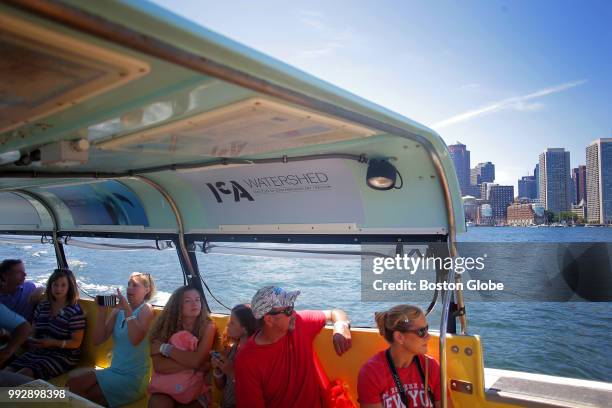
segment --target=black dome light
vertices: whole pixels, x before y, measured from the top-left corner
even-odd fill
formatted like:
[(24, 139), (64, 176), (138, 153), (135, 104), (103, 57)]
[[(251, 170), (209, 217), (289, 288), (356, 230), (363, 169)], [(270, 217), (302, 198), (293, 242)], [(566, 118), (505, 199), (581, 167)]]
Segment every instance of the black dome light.
[(372, 188), (378, 190), (389, 190), (395, 187), (397, 174), (398, 174), (397, 170), (388, 160), (370, 160), (369, 163), (367, 173), (367, 185)]

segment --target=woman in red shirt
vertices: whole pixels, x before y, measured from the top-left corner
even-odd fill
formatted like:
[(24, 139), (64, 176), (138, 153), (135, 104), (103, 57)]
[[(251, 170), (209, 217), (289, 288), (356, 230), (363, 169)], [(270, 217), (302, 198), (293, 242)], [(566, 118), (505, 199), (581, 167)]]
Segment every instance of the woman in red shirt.
[(422, 310), (418, 307), (410, 305), (397, 305), (387, 311), (375, 314), (376, 323), (380, 333), (390, 345), (388, 349), (378, 353), (362, 366), (358, 379), (358, 389), (359, 401), (362, 408), (405, 408), (440, 407), (440, 368), (438, 363), (432, 358), (426, 355), (429, 337), (427, 320)]

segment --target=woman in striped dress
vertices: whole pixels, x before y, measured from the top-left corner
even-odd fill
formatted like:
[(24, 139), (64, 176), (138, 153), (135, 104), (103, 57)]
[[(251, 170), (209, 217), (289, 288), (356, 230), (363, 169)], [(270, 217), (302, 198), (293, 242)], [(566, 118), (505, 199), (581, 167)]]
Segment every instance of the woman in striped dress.
[(37, 307), (34, 313), (34, 337), (29, 340), (31, 350), (20, 356), (9, 365), (8, 369), (35, 378), (49, 379), (60, 375), (74, 368), (79, 361), (81, 352), (80, 348), (83, 338), (86, 324), (84, 312), (78, 303), (79, 297), (75, 277), (69, 269), (56, 269), (51, 275), (48, 280), (45, 293), (46, 297)]

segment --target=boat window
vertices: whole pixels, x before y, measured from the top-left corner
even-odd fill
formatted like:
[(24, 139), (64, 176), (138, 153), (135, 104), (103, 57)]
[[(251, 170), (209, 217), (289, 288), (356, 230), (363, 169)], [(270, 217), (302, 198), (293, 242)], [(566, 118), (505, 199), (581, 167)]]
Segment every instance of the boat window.
[[(277, 285), (289, 290), (301, 290), (296, 305), (297, 310), (341, 308), (348, 313), (354, 327), (374, 327), (374, 312), (383, 310), (400, 302), (362, 302), (361, 293), (361, 264), (362, 246), (356, 245), (249, 244), (229, 243), (208, 244), (205, 253), (200, 243), (196, 252), (200, 273), (214, 296), (224, 305), (230, 308), (240, 303), (250, 303), (252, 297), (259, 288), (268, 285)], [(207, 296), (211, 308), (213, 312), (228, 313), (227, 309)], [(427, 301), (415, 302), (425, 309), (428, 305)]]
[(55, 254), (53, 245), (48, 237), (17, 235), (6, 236), (4, 235), (0, 237), (0, 256), (2, 260), (7, 259), (21, 259), (25, 264), (27, 276), (26, 279), (32, 281), (38, 285), (45, 285), (48, 277), (57, 266)]
[[(69, 238), (64, 246), (65, 253), (69, 266), (75, 273), (81, 292), (81, 297), (87, 299), (98, 294), (110, 294), (118, 288), (125, 291), (129, 274), (136, 271), (151, 274), (157, 287), (157, 294), (151, 299), (152, 304), (161, 306), (165, 305), (172, 291), (183, 284), (183, 277), (176, 249), (166, 241), (95, 238)], [(49, 253), (53, 256), (53, 247), (49, 246)]]

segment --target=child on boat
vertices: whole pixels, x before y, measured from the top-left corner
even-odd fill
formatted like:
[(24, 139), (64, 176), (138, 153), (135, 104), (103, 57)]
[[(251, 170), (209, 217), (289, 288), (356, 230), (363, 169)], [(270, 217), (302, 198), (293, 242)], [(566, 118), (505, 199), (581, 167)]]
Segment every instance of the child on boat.
[(153, 363), (153, 374), (148, 389), (150, 394), (149, 407), (162, 407), (175, 406), (179, 404), (200, 404), (207, 406), (210, 400), (209, 386), (205, 381), (205, 373), (209, 370), (208, 359), (215, 338), (216, 328), (206, 309), (202, 307), (202, 295), (195, 287), (184, 286), (174, 291), (154, 325), (150, 336), (151, 346), (151, 355)]
[(213, 368), (213, 377), (218, 388), (223, 390), (223, 395), (221, 403), (221, 408), (236, 408), (235, 391), (234, 364), (235, 358), (238, 352), (247, 341), (257, 330), (257, 322), (249, 305), (244, 304), (240, 304), (232, 308), (229, 320), (227, 324), (224, 341), (225, 349), (223, 353), (219, 354), (213, 354), (211, 361)]

